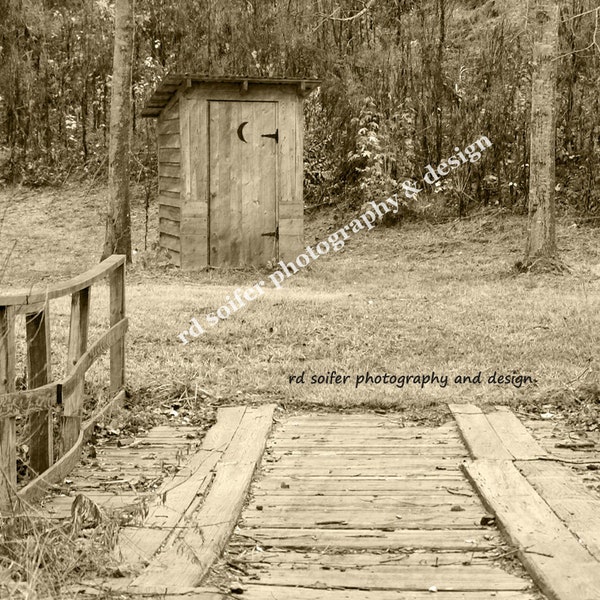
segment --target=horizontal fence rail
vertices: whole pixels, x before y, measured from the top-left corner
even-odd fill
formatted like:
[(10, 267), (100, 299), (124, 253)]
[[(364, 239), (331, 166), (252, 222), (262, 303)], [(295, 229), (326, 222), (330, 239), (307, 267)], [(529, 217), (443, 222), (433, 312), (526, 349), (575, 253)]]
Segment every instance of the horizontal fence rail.
[[(30, 499), (63, 477), (75, 465), (85, 438), (93, 426), (93, 418), (82, 424), (82, 413), (86, 372), (102, 354), (110, 350), (110, 393), (113, 401), (124, 397), (125, 375), (125, 336), (128, 326), (125, 310), (125, 256), (113, 255), (92, 269), (65, 282), (54, 285), (42, 292), (20, 291), (0, 296), (0, 513), (15, 510), (20, 499)], [(66, 374), (60, 381), (52, 381), (51, 371), (50, 300), (71, 295), (71, 305)], [(91, 291), (93, 284), (109, 277), (110, 293), (110, 329), (88, 349), (88, 334)], [(17, 494), (17, 459), (16, 416), (28, 415), (29, 449), (29, 467), (37, 477)], [(15, 322), (18, 315), (25, 315), (27, 358), (27, 390), (15, 391), (16, 350), (15, 335)], [(62, 407), (62, 417), (60, 427), (60, 460), (54, 461), (54, 446), (52, 409)]]

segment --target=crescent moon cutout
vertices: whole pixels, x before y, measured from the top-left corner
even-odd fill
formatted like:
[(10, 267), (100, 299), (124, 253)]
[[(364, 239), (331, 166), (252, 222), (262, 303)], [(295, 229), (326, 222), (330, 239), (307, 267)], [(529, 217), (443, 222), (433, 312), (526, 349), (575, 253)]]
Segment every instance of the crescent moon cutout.
[(247, 143), (247, 140), (244, 138), (243, 129), (248, 122), (246, 121), (240, 124), (237, 130), (237, 134), (239, 138), (242, 142)]

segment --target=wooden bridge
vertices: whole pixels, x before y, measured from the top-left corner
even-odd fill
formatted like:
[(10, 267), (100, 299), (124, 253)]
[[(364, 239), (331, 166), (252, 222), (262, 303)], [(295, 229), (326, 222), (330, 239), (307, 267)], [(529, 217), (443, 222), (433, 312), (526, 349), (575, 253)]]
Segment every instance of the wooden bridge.
[[(433, 596), (442, 600), (599, 600), (600, 590), (600, 499), (573, 469), (600, 464), (600, 454), (593, 449), (586, 454), (557, 448), (547, 429), (527, 427), (511, 412), (502, 408), (486, 414), (473, 405), (452, 405), (449, 420), (440, 427), (413, 426), (400, 414), (288, 414), (273, 405), (220, 407), (216, 423), (202, 439), (199, 428), (161, 426), (121, 447), (108, 445), (94, 449), (94, 460), (76, 465), (91, 425), (111, 403), (98, 407), (88, 421), (81, 423), (82, 389), (86, 370), (102, 352), (110, 349), (110, 389), (113, 402), (124, 396), (124, 337), (127, 326), (124, 303), (124, 258), (112, 257), (91, 271), (44, 294), (17, 294), (0, 297), (1, 486), (2, 512), (23, 510), (23, 501), (41, 498), (41, 510), (50, 520), (73, 519), (84, 501), (103, 511), (115, 511), (123, 517), (114, 555), (122, 565), (120, 578), (87, 582), (66, 590), (82, 598), (115, 593), (133, 597), (272, 600), (422, 600)], [(49, 301), (70, 294), (72, 298), (66, 376), (53, 383), (49, 355)], [(110, 328), (91, 348), (86, 348), (91, 285), (106, 276), (110, 281)], [(38, 475), (23, 489), (16, 485), (15, 416), (28, 413), (31, 467)], [(14, 391), (15, 357), (14, 325), (17, 315), (25, 315), (29, 390)], [(52, 411), (62, 407), (60, 439), (52, 441)], [(141, 480), (163, 480), (158, 490), (139, 493), (136, 483)], [(58, 461), (53, 460), (53, 446), (60, 448)]]

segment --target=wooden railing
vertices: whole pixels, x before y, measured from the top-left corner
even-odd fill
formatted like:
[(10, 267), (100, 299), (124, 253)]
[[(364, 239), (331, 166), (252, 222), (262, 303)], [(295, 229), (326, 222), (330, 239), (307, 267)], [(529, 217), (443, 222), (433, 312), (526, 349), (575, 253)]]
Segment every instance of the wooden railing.
[[(124, 396), (125, 374), (125, 334), (129, 325), (125, 313), (125, 256), (113, 255), (94, 268), (66, 282), (55, 285), (42, 292), (19, 292), (0, 296), (0, 511), (15, 510), (19, 500), (37, 495), (68, 473), (79, 457), (79, 451), (92, 425), (90, 420), (82, 424), (82, 414), (85, 374), (100, 355), (110, 349), (110, 393), (112, 402)], [(53, 383), (51, 373), (50, 300), (71, 295), (71, 306), (66, 375), (62, 380)], [(110, 329), (88, 349), (88, 332), (91, 289), (94, 283), (107, 277), (110, 281)], [(36, 477), (25, 489), (17, 493), (17, 445), (15, 416), (28, 416), (29, 467)], [(27, 353), (27, 390), (15, 391), (15, 368), (16, 360), (15, 323), (17, 315), (24, 315)], [(62, 416), (59, 442), (61, 459), (54, 461), (53, 419), (52, 409), (62, 405)]]

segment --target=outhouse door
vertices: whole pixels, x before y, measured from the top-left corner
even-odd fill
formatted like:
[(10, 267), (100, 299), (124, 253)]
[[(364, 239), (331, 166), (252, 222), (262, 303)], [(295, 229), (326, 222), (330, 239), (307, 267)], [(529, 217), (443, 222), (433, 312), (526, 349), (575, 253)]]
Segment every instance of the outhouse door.
[(277, 102), (257, 101), (209, 101), (209, 264), (215, 266), (265, 265), (269, 260), (278, 257), (277, 205), (277, 146), (279, 139), (277, 112)]

